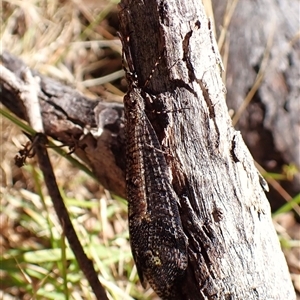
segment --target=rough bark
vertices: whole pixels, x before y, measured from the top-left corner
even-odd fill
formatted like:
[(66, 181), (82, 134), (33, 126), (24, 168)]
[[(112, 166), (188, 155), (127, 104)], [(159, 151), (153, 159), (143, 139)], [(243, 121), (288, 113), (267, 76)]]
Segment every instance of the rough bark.
[(127, 46), (130, 50), (129, 56), (134, 66), (129, 69), (137, 76), (140, 89), (144, 89), (151, 98), (146, 101), (145, 112), (150, 120), (164, 149), (173, 179), (173, 186), (180, 200), (180, 211), (183, 227), (188, 239), (188, 250), (189, 262), (185, 275), (178, 279), (178, 289), (174, 298), (179, 299), (295, 299), (286, 264), (271, 220), (269, 204), (261, 187), (262, 179), (254, 166), (252, 158), (239, 132), (233, 129), (226, 107), (222, 82), (220, 76), (220, 59), (212, 36), (211, 25), (206, 18), (203, 7), (198, 1), (171, 1), (165, 2), (150, 0), (152, 1), (121, 1), (120, 30)]

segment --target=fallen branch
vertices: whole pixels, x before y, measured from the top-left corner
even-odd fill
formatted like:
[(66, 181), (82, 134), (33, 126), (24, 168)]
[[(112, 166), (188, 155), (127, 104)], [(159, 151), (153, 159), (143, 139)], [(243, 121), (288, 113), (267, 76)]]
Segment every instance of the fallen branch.
[[(70, 147), (76, 155), (88, 165), (100, 182), (105, 188), (118, 195), (125, 198), (125, 147), (123, 105), (116, 103), (104, 103), (102, 99), (94, 100), (89, 99), (73, 89), (54, 80), (44, 76), (33, 70), (31, 71), (35, 78), (38, 85), (38, 100), (39, 100), (45, 134), (59, 141), (64, 145)], [(25, 105), (23, 101), (19, 96), (18, 91), (8, 84), (5, 80), (0, 78), (1, 96), (1, 102), (11, 111), (19, 117), (28, 121)], [(0, 56), (3, 66), (14, 73), (19, 86), (26, 83), (20, 72), (28, 67), (20, 60), (7, 52), (3, 52)]]

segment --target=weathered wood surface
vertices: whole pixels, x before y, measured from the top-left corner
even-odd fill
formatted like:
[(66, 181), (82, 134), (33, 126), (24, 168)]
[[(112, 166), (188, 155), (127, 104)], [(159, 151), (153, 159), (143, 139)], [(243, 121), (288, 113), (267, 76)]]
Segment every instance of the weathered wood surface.
[[(150, 120), (166, 155), (173, 181), (173, 187), (180, 200), (180, 211), (183, 228), (188, 238), (188, 251), (189, 263), (185, 274), (178, 281), (178, 289), (173, 299), (295, 299), (286, 264), (271, 220), (269, 203), (260, 184), (262, 180), (254, 166), (253, 160), (239, 133), (233, 129), (227, 110), (220, 73), (221, 62), (212, 35), (210, 24), (199, 1), (174, 1), (162, 2), (153, 0), (148, 2), (138, 1), (121, 1), (120, 30), (130, 52), (127, 56), (132, 60), (133, 68), (129, 62), (130, 70), (137, 76), (139, 86), (145, 90), (150, 97), (145, 98), (145, 112)], [(153, 74), (149, 81), (149, 74)]]

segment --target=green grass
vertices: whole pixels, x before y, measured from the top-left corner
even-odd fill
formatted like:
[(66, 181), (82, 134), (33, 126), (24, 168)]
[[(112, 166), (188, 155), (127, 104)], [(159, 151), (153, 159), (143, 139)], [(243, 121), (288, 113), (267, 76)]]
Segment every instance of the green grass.
[[(18, 189), (2, 188), (1, 214), (2, 220), (7, 222), (7, 232), (1, 232), (11, 245), (2, 253), (0, 262), (2, 283), (1, 290), (14, 295), (14, 290), (18, 287), (18, 293), (26, 293), (36, 299), (94, 299), (92, 292), (80, 270), (72, 252), (69, 247), (60, 225), (55, 215), (52, 203), (46, 193), (42, 176), (40, 171), (34, 163), (24, 166), (22, 172), (33, 181), (32, 191), (25, 189)], [(96, 198), (88, 197), (84, 200), (73, 195), (75, 189), (70, 190), (61, 188), (62, 195), (77, 233), (87, 255), (93, 261), (102, 283), (112, 299), (132, 299), (131, 296), (137, 296), (140, 300), (144, 297), (141, 287), (137, 284), (138, 278), (134, 266), (128, 241), (127, 206), (124, 202), (103, 195), (100, 201)], [(78, 172), (72, 182), (71, 186), (79, 184), (84, 187), (92, 179), (82, 172)]]

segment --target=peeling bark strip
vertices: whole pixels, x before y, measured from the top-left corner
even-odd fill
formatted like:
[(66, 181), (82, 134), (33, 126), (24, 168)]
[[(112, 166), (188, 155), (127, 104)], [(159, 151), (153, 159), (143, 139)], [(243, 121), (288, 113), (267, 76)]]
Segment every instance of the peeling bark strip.
[[(156, 214), (167, 218), (161, 232), (155, 227), (148, 237), (149, 257), (137, 256), (141, 248), (147, 252), (144, 245), (136, 245), (139, 238), (144, 242), (148, 239), (140, 235), (133, 237), (132, 248), (141, 279), (145, 276), (163, 299), (295, 299), (287, 267), (271, 219), (269, 205), (260, 183), (261, 179), (254, 165), (253, 160), (239, 133), (232, 128), (224, 97), (224, 89), (220, 76), (220, 60), (211, 35), (211, 26), (205, 15), (203, 7), (199, 1), (186, 0), (182, 1), (120, 1), (120, 30), (124, 40), (124, 49), (130, 70), (137, 79), (137, 87), (132, 86), (124, 99), (128, 132), (135, 133), (135, 141), (129, 138), (127, 142), (143, 144), (132, 155), (135, 159), (128, 162), (127, 183), (130, 199), (130, 212), (145, 213), (144, 221), (138, 216), (129, 215), (131, 226), (138, 226), (147, 219), (147, 208), (154, 203), (150, 196), (155, 182), (161, 181), (162, 190), (168, 191), (168, 198), (155, 194), (155, 201), (162, 201)], [(171, 208), (171, 203), (177, 206), (183, 230), (188, 239), (188, 264), (186, 270), (178, 265), (183, 272), (174, 273), (174, 264), (164, 264), (159, 258), (170, 255), (176, 248), (173, 243), (170, 252), (166, 253), (164, 234), (169, 230), (169, 236), (175, 237), (173, 215), (164, 212), (165, 207)], [(171, 279), (176, 281), (176, 288), (172, 283), (166, 286), (173, 288), (171, 292), (162, 293), (158, 283), (159, 278), (168, 278), (169, 273)], [(139, 173), (130, 172), (130, 164), (138, 164)], [(172, 174), (167, 174), (164, 166), (166, 162)], [(150, 259), (155, 260), (156, 264), (148, 264)], [(156, 174), (152, 181), (151, 172)], [(171, 211), (178, 213), (174, 206)], [(150, 243), (150, 238), (156, 242)]]

